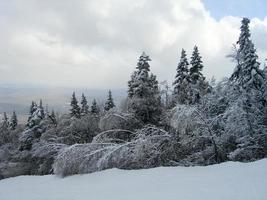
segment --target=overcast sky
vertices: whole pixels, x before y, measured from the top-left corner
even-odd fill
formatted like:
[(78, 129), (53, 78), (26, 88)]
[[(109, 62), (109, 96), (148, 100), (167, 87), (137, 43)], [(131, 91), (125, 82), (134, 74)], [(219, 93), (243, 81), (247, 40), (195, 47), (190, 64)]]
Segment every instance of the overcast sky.
[(189, 58), (194, 45), (198, 45), (204, 62), (204, 73), (209, 79), (213, 76), (219, 79), (230, 74), (235, 66), (225, 57), (231, 50), (231, 46), (238, 38), (241, 16), (248, 16), (252, 19), (251, 28), (253, 40), (256, 45), (257, 51), (261, 60), (267, 58), (267, 13), (267, 5), (266, 0), (223, 0), (219, 1), (207, 0), (92, 0), (0, 0), (0, 84), (34, 85), (76, 87), (83, 87), (100, 89), (107, 88), (126, 88), (130, 75), (135, 68), (139, 55), (144, 51), (152, 58), (151, 71), (157, 76), (160, 81), (167, 80), (171, 83), (175, 75), (176, 66), (179, 60), (181, 49), (186, 49)]

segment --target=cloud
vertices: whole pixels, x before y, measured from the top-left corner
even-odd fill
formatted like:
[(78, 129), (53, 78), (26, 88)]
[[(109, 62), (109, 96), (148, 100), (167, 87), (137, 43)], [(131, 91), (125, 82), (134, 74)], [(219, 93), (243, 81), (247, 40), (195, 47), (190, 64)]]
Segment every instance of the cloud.
[[(48, 0), (44, 1), (30, 0), (26, 2), (18, 0), (11, 1), (3, 1), (1, 5), (0, 24), (1, 28), (0, 37), (0, 77), (1, 83), (9, 83), (56, 86), (63, 86), (97, 88), (126, 88), (128, 79), (135, 67), (138, 58), (142, 51), (146, 51), (152, 59), (151, 70), (158, 76), (159, 80), (167, 80), (171, 83), (174, 76), (181, 49), (186, 48), (189, 57), (195, 44), (198, 44), (205, 66), (204, 73), (209, 79), (213, 76), (219, 79), (230, 74), (235, 66), (225, 57), (231, 50), (231, 46), (238, 38), (240, 22), (241, 18), (226, 16), (218, 21), (213, 18), (200, 0), (126, 0), (102, 0), (94, 1), (72, 0), (68, 1), (58, 0)], [(264, 21), (256, 18), (251, 23), (252, 36), (261, 58), (267, 58), (267, 45), (265, 40), (267, 32), (267, 17)]]

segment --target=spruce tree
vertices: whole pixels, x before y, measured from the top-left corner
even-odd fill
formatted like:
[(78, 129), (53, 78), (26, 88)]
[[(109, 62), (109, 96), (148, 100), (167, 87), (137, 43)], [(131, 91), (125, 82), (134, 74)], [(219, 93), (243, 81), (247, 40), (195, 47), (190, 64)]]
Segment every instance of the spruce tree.
[(183, 48), (182, 50), (180, 60), (176, 70), (177, 72), (175, 77), (175, 81), (173, 83), (174, 88), (173, 95), (174, 103), (177, 103), (184, 104), (188, 102), (188, 98), (189, 80), (190, 82), (189, 75), (189, 70), (188, 68), (189, 64), (187, 59), (186, 52)]
[(112, 95), (111, 90), (109, 90), (108, 93), (108, 97), (105, 103), (105, 106), (104, 107), (105, 111), (109, 111), (111, 109), (115, 107), (115, 106)]
[(202, 96), (203, 96), (209, 91), (210, 87), (207, 81), (205, 81), (205, 78), (202, 73), (203, 66), (202, 57), (201, 57), (197, 46), (195, 46), (192, 53), (191, 60), (190, 62), (191, 66), (189, 70), (189, 79), (190, 83), (187, 91), (189, 95), (188, 94), (189, 100), (188, 98), (188, 103), (191, 104), (199, 103), (200, 100)]
[(9, 127), (9, 123), (8, 118), (6, 112), (3, 113), (2, 123), (2, 127), (6, 129)]
[(14, 110), (11, 118), (10, 121), (10, 126), (11, 130), (15, 130), (17, 126), (18, 122), (16, 113), (15, 112)]
[(81, 107), (81, 115), (85, 115), (89, 113), (89, 108), (87, 100), (84, 94), (82, 94)]
[(191, 66), (189, 71), (190, 71), (189, 75), (190, 75), (191, 82), (194, 84), (196, 84), (197, 81), (203, 78), (203, 76), (201, 72), (203, 68), (203, 64), (201, 63), (203, 63), (201, 59), (202, 58), (199, 53), (198, 47), (196, 46), (194, 46), (193, 52), (191, 58), (191, 63), (190, 61)]
[(41, 98), (39, 104), (40, 118), (43, 119), (45, 118), (45, 114), (44, 109), (42, 104), (42, 100)]
[(137, 64), (136, 71), (132, 74), (131, 79), (128, 83), (128, 87), (129, 107), (130, 111), (134, 113), (136, 117), (143, 121), (145, 123), (151, 123), (155, 124), (158, 123), (161, 110), (159, 90), (158, 86), (158, 82), (155, 75), (149, 74), (150, 68), (149, 61), (151, 61), (148, 55), (143, 52), (139, 59)]
[(33, 100), (30, 107), (29, 117), (28, 118), (27, 125), (25, 125), (29, 128), (31, 128), (37, 125), (39, 125), (42, 120), (43, 118), (44, 120), (44, 110), (42, 104), (42, 100), (41, 99), (39, 105), (37, 105)]
[(81, 110), (78, 104), (78, 102), (75, 95), (75, 92), (73, 92), (71, 100), (71, 104), (69, 105), (71, 105), (70, 114), (72, 117), (80, 118), (81, 114)]
[(49, 115), (50, 118), (53, 123), (53, 124), (57, 124), (56, 116), (54, 110), (52, 110), (51, 115)]
[(133, 96), (137, 97), (142, 98), (149, 95), (150, 90), (149, 85), (150, 84), (149, 77), (150, 66), (148, 62), (151, 61), (151, 60), (148, 55), (144, 54), (146, 53), (144, 51), (140, 57), (136, 67), (137, 71), (133, 73), (133, 76), (132, 76), (128, 86), (129, 86), (129, 90), (132, 90), (133, 92), (132, 96), (131, 95), (127, 95), (132, 97), (134, 97)]
[(33, 101), (32, 100), (30, 107), (29, 115), (32, 116), (35, 111), (37, 110), (37, 106), (35, 102)]
[(100, 111), (96, 101), (95, 98), (92, 103), (91, 109), (91, 113), (97, 115), (98, 115)]
[(137, 76), (137, 71), (134, 71), (132, 75), (131, 74), (131, 78), (128, 82), (128, 97), (131, 98), (133, 97), (134, 93), (134, 87), (135, 79)]
[(237, 42), (237, 52), (235, 57), (237, 62), (237, 65), (230, 79), (231, 80), (236, 83), (243, 88), (243, 89), (248, 90), (252, 89), (261, 90), (263, 85), (264, 85), (264, 76), (263, 72), (259, 67), (260, 65), (258, 61), (257, 62), (258, 57), (256, 53), (256, 50), (253, 43), (250, 38), (251, 34), (250, 33), (249, 26), (250, 20), (247, 18), (243, 18), (241, 22), (242, 24), (240, 29), (241, 31), (239, 38)]

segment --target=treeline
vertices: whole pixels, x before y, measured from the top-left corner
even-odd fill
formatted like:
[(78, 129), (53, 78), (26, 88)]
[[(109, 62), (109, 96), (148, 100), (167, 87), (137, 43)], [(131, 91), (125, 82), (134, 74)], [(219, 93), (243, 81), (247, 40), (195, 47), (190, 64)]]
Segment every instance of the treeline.
[(216, 83), (212, 81), (208, 82), (202, 72), (204, 65), (198, 47), (194, 47), (191, 57), (187, 58), (186, 50), (182, 49), (171, 90), (167, 84), (162, 88), (157, 79), (150, 69), (150, 57), (144, 53), (139, 57), (137, 65), (128, 82), (128, 96), (120, 105), (115, 106), (111, 91), (108, 92), (107, 99), (104, 105), (100, 105), (94, 98), (90, 107), (84, 93), (78, 102), (74, 91), (70, 100), (70, 109), (68, 114), (56, 116), (54, 111), (50, 112), (44, 109), (41, 100), (38, 105), (32, 101), (27, 125), (17, 125), (17, 121), (11, 125), (5, 125), (9, 121), (5, 116), (1, 126), (0, 142), (3, 153), (0, 158), (4, 163), (0, 167), (3, 178), (20, 174), (44, 174), (55, 173), (62, 176), (80, 173), (88, 173), (114, 167), (125, 169), (136, 169), (160, 166), (193, 165), (207, 165), (231, 160), (236, 161), (251, 161), (266, 157), (267, 153), (267, 67), (261, 69), (253, 42), (252, 43), (249, 27), (250, 19), (244, 18), (241, 23), (241, 32), (233, 52), (229, 55), (234, 61), (236, 68), (230, 77)]

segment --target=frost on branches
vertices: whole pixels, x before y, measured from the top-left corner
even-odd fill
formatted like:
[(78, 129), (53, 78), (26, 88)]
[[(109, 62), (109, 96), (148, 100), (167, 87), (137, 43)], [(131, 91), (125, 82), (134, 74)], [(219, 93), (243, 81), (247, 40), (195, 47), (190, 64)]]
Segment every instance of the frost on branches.
[[(170, 134), (163, 130), (152, 126), (147, 126), (134, 133), (135, 137), (130, 141), (125, 140), (124, 142), (119, 143), (110, 143), (108, 139), (104, 139), (103, 137), (110, 138), (110, 135), (106, 132), (97, 137), (92, 144), (74, 145), (66, 149), (58, 155), (54, 164), (54, 172), (59, 175), (63, 176), (75, 174), (79, 174), (92, 172), (116, 167), (122, 169), (132, 169), (147, 168), (167, 165), (171, 165), (174, 147), (175, 142)], [(94, 143), (99, 141), (100, 136), (102, 141), (105, 141), (109, 143)]]
[(240, 85), (245, 89), (247, 90), (252, 89), (261, 90), (264, 83), (264, 77), (263, 72), (259, 67), (259, 62), (257, 61), (258, 57), (256, 53), (256, 50), (253, 43), (250, 38), (251, 34), (250, 33), (249, 26), (250, 20), (246, 18), (243, 18), (241, 28), (240, 27), (241, 32), (239, 38), (237, 42), (237, 51), (235, 57), (237, 64), (233, 74), (232, 73), (231, 79)]

